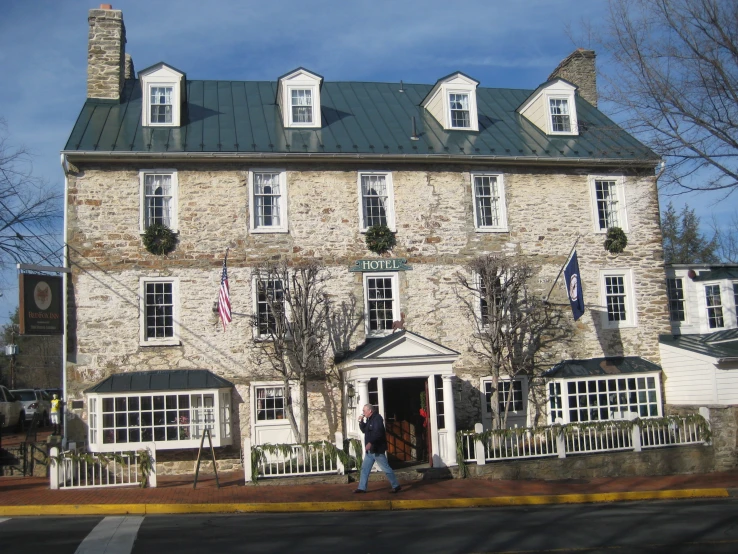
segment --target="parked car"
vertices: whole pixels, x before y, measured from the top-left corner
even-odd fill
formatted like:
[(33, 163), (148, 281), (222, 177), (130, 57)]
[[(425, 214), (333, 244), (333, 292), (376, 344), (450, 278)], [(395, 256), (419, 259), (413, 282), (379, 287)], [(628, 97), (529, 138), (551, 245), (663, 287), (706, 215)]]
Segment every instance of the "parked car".
[(47, 426), (50, 422), (51, 402), (51, 398), (45, 391), (36, 389), (16, 389), (10, 391), (22, 402), (25, 413), (25, 417), (27, 422), (31, 421), (36, 413), (40, 414), (39, 426)]
[(20, 430), (23, 428), (25, 421), (25, 413), (23, 405), (19, 399), (5, 387), (0, 384), (0, 414), (4, 415), (2, 426), (3, 429), (14, 427)]

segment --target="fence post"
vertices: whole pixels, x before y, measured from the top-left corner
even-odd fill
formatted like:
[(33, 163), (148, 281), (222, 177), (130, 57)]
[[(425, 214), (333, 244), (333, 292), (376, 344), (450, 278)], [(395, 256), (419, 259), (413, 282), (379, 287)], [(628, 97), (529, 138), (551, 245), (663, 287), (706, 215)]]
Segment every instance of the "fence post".
[(58, 463), (56, 459), (59, 453), (59, 449), (56, 447), (52, 447), (49, 452), (49, 456), (50, 490), (59, 490), (59, 472)]
[(561, 458), (566, 458), (566, 442), (563, 430), (561, 427), (556, 434), (556, 441), (558, 457)]
[(632, 440), (633, 448), (634, 452), (642, 452), (641, 431), (640, 425), (636, 423), (632, 428)]
[[(484, 444), (481, 440), (475, 438), (474, 443), (474, 447), (476, 462), (479, 465), (486, 465), (486, 460)], [(476, 423), (474, 429), (475, 433), (478, 435), (483, 432), (483, 425), (480, 423)]]
[[(335, 434), (335, 446), (338, 451), (343, 451), (343, 435), (339, 430)], [(336, 466), (337, 474), (341, 475), (345, 474), (345, 470), (344, 465), (340, 457), (338, 455), (336, 458)]]
[(245, 482), (248, 483), (252, 481), (252, 469), (251, 446), (251, 440), (247, 437), (243, 437), (243, 464), (244, 470)]
[(156, 444), (152, 442), (148, 444), (145, 448), (148, 452), (149, 456), (152, 461), (152, 465), (148, 478), (148, 486), (151, 488), (157, 488), (157, 475)]

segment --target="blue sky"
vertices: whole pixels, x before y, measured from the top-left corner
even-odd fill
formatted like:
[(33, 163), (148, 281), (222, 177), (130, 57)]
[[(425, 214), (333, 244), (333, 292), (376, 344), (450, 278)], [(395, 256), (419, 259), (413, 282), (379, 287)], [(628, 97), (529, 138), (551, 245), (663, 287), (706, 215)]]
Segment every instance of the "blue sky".
[[(568, 35), (586, 35), (577, 29), (601, 28), (606, 17), (607, 0), (518, 0), (442, 0), (320, 0), (306, 1), (278, 0), (270, 2), (247, 0), (159, 0), (152, 2), (137, 0), (112, 1), (114, 9), (122, 9), (127, 32), (127, 52), (131, 54), (137, 71), (163, 60), (195, 79), (272, 80), (297, 66), (304, 66), (331, 80), (431, 83), (457, 69), (481, 81), (481, 86), (532, 89), (544, 81), (557, 64), (577, 47), (593, 47), (585, 39), (575, 43)], [(11, 143), (26, 146), (33, 154), (34, 174), (63, 190), (59, 156), (86, 96), (87, 11), (100, 3), (76, 0), (2, 0), (0, 15), (0, 115), (6, 121)], [(705, 220), (733, 209), (728, 202), (716, 208), (715, 199), (701, 194), (674, 198), (677, 208), (687, 202)], [(0, 284), (0, 325), (17, 304), (16, 272), (7, 272)], [(598, 70), (610, 73), (606, 57), (598, 56)]]

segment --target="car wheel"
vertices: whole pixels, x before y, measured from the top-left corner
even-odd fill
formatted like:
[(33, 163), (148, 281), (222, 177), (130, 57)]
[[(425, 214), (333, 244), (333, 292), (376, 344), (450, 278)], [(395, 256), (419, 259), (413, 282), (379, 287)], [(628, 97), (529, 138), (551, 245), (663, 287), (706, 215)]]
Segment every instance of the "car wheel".
[(25, 423), (25, 412), (21, 411), (19, 417), (17, 427), (17, 432), (21, 433), (24, 429)]

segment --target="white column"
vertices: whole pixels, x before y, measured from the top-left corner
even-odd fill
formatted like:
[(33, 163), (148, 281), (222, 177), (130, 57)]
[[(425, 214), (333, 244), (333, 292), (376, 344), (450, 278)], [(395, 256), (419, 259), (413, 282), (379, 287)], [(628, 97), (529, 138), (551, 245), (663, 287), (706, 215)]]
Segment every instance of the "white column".
[[(362, 409), (365, 404), (369, 404), (368, 379), (358, 379), (354, 382), (356, 383), (357, 397), (357, 403), (358, 413), (360, 414)], [(362, 453), (365, 447), (364, 434), (361, 432)]]
[(452, 466), (457, 465), (456, 452), (456, 433), (455, 410), (455, 406), (453, 390), (453, 384), (454, 376), (442, 376), (443, 384), (444, 405), (445, 421), (445, 428), (447, 432), (448, 450), (448, 460), (446, 460), (447, 465)]

